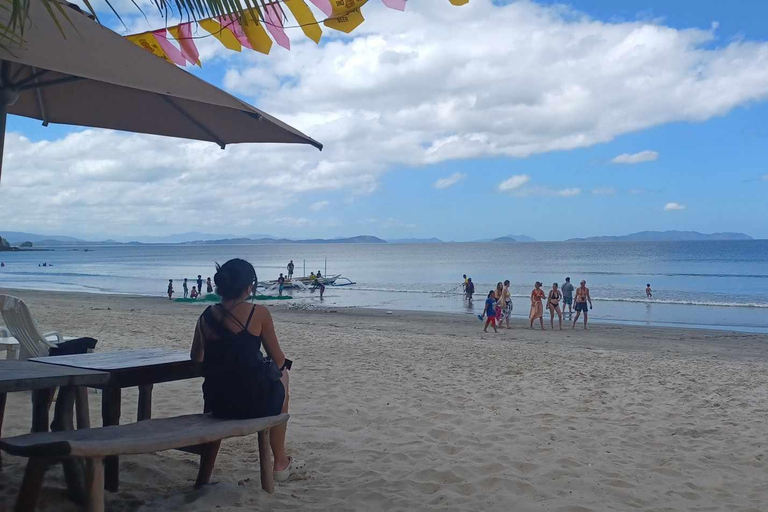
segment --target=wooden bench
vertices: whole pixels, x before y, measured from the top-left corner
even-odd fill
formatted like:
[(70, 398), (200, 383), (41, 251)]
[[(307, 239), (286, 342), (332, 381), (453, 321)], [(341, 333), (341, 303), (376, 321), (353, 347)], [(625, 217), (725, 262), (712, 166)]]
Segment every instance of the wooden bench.
[(104, 473), (103, 458), (109, 456), (150, 453), (172, 449), (183, 449), (200, 454), (201, 460), (195, 487), (207, 484), (210, 480), (221, 440), (233, 437), (247, 436), (258, 432), (258, 441), (262, 488), (269, 493), (274, 492), (271, 450), (269, 440), (269, 429), (288, 421), (290, 415), (286, 414), (263, 418), (239, 420), (223, 420), (214, 418), (207, 413), (169, 418), (147, 420), (131, 424), (89, 429), (34, 433), (0, 440), (0, 448), (10, 454), (29, 458), (16, 505), (17, 512), (34, 510), (45, 472), (48, 466), (64, 458), (85, 458), (85, 499), (88, 512), (100, 512), (104, 510)]

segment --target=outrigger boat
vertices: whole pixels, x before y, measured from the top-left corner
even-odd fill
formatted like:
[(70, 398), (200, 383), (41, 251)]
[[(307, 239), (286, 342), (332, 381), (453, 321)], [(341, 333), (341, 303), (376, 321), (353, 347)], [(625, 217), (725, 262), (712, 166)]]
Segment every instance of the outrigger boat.
[[(285, 289), (303, 289), (311, 287), (318, 283), (327, 286), (347, 286), (357, 284), (344, 276), (338, 275), (313, 279), (309, 277), (295, 277), (291, 279), (286, 278), (283, 287)], [(270, 280), (272, 281), (259, 282), (258, 287), (267, 289), (278, 286), (278, 280)]]

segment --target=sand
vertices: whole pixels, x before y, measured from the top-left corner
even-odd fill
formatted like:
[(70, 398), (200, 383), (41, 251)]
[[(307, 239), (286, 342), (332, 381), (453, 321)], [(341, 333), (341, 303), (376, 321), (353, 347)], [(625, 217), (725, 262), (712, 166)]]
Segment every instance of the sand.
[[(590, 330), (529, 331), (519, 319), (509, 332), (482, 334), (479, 320), (469, 315), (427, 314), (356, 309), (296, 310), (283, 306), (272, 309), (280, 342), (294, 362), (288, 452), (307, 462), (307, 473), (277, 487), (272, 497), (260, 490), (256, 438), (224, 441), (211, 485), (200, 491), (191, 490), (197, 467), (193, 457), (176, 451), (121, 458), (121, 491), (107, 496), (110, 511), (366, 510), (512, 510), (516, 511), (697, 510), (759, 511), (768, 509), (768, 421), (768, 335), (594, 324)], [(90, 335), (99, 339), (98, 351), (152, 346), (187, 350), (202, 304), (182, 305), (154, 298), (19, 291), (44, 329), (57, 329), (68, 335)], [(202, 403), (199, 380), (156, 385), (154, 392), (154, 417), (200, 412)], [(3, 435), (28, 432), (31, 417), (29, 393), (9, 394)], [(0, 481), (0, 510), (12, 507), (26, 460), (5, 455)], [(47, 474), (39, 510), (78, 510), (64, 499), (61, 470)], [(125, 391), (122, 422), (136, 421), (136, 391)], [(99, 425), (100, 395), (90, 393), (93, 425)]]

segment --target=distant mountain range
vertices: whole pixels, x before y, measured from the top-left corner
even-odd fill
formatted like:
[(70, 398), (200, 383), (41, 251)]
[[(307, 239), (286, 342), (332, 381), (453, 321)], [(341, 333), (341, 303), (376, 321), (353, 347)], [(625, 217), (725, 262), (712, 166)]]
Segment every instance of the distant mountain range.
[(431, 237), (433, 238), (413, 238), (397, 239), (393, 239), (387, 240), (388, 243), (395, 244), (435, 244), (444, 243), (443, 241), (437, 238)]
[(644, 231), (620, 236), (602, 236), (583, 238), (574, 238), (566, 240), (568, 241), (603, 241), (607, 242), (620, 241), (707, 241), (740, 240), (753, 240), (753, 238), (743, 233), (725, 232), (706, 234), (693, 231)]

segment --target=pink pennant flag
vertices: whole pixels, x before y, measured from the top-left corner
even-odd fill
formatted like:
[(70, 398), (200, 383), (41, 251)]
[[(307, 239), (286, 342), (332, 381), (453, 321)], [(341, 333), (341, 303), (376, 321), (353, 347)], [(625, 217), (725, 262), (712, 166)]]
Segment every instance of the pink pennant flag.
[(310, 0), (313, 4), (321, 10), (327, 17), (331, 17), (333, 13), (333, 10), (331, 5), (330, 0)]
[(181, 51), (168, 41), (167, 38), (166, 29), (162, 29), (152, 32), (155, 38), (162, 49), (171, 61), (175, 64), (179, 66), (185, 67), (187, 62)]
[(405, 9), (407, 0), (382, 0), (383, 3), (388, 7), (395, 10), (404, 11)]
[(191, 29), (191, 23), (184, 23), (170, 30), (171, 35), (175, 37), (179, 45), (182, 54), (189, 63), (200, 66), (199, 54), (194, 41)]
[(265, 23), (267, 29), (273, 37), (276, 43), (288, 50), (290, 50), (290, 41), (283, 28), (283, 20), (281, 12), (279, 12), (275, 4), (267, 4), (265, 11), (266, 18)]
[(249, 49), (253, 49), (251, 44), (244, 32), (238, 20), (233, 15), (226, 15), (216, 18), (219, 23), (225, 28), (229, 29), (243, 46)]

